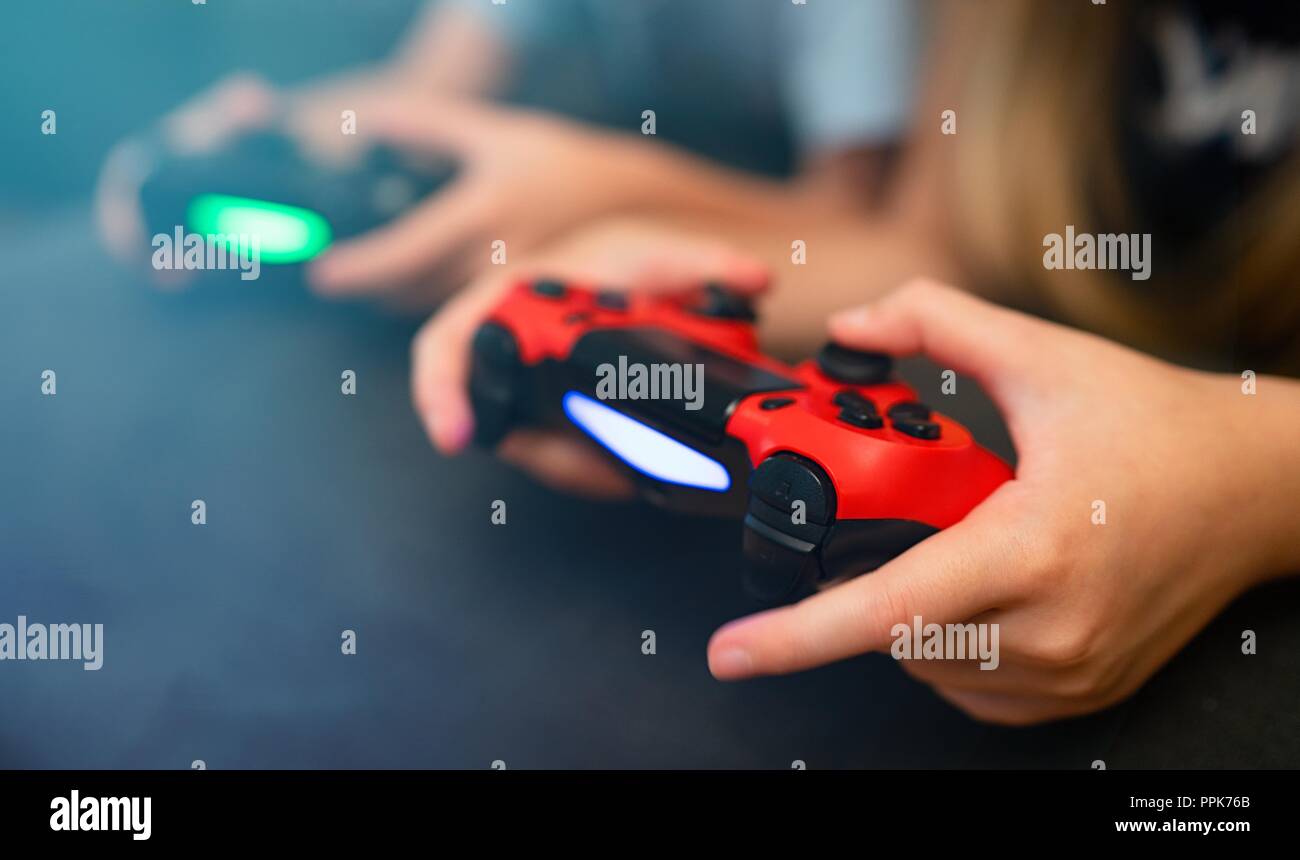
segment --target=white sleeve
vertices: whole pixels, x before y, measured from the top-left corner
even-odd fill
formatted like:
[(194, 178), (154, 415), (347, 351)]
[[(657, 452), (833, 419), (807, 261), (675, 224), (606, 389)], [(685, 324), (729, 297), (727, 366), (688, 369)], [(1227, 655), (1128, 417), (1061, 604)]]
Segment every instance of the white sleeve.
[(797, 142), (803, 152), (844, 148), (856, 145), (885, 142), (900, 135), (906, 129), (916, 92), (916, 61), (920, 46), (920, 12), (914, 0), (810, 0), (805, 4), (790, 4), (782, 14), (782, 23), (792, 40), (783, 75), (784, 95)]

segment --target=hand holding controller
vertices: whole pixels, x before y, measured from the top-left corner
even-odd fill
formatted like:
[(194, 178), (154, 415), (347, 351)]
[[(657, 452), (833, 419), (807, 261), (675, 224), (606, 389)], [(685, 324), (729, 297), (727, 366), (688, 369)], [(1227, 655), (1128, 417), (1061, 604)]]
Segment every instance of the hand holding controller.
[[(516, 284), (474, 336), (470, 389), (478, 443), (491, 446), (514, 427), (571, 423), (593, 438), (629, 469), (648, 498), (676, 509), (743, 518), (748, 588), (763, 600), (779, 601), (816, 585), (873, 569), (938, 530), (955, 523), (1013, 474), (1005, 463), (975, 443), (965, 427), (917, 402), (913, 389), (893, 378), (889, 356), (826, 345), (815, 359), (792, 368), (760, 354), (748, 303), (712, 286), (697, 295), (669, 297), (600, 292), (552, 281)], [(679, 397), (609, 397), (608, 374), (641, 368), (665, 382), (701, 370), (698, 402), (688, 404)], [(617, 393), (634, 394), (630, 386), (618, 385)]]
[(180, 155), (161, 150), (139, 193), (148, 234), (170, 234), (179, 226), (199, 235), (257, 235), (262, 262), (273, 264), (305, 263), (325, 250), (333, 241), (359, 235), (385, 223), (447, 182), (453, 171), (448, 163), (413, 161), (387, 146), (371, 145), (357, 166), (341, 170), (306, 159), (293, 139), (279, 132), (263, 131), (241, 135), (214, 154)]

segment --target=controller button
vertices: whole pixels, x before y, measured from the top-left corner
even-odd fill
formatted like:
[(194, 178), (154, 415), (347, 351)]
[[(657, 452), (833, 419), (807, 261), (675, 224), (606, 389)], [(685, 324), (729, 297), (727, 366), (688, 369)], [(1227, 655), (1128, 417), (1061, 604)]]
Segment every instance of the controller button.
[(835, 393), (832, 399), (833, 403), (845, 409), (872, 414), (877, 414), (877, 407), (873, 401), (856, 391), (849, 389), (844, 389)]
[(822, 372), (828, 377), (839, 382), (856, 385), (878, 384), (888, 380), (892, 370), (892, 358), (883, 353), (853, 350), (832, 342), (827, 342), (818, 353), (816, 361)]
[(850, 406), (844, 406), (838, 416), (839, 420), (856, 427), (864, 429), (880, 429), (883, 425), (883, 420), (877, 413), (869, 412)]
[(760, 408), (765, 411), (771, 411), (783, 408), (791, 405), (795, 402), (794, 398), (786, 397), (774, 397), (764, 399), (760, 404)]
[(918, 439), (927, 440), (935, 440), (941, 437), (941, 428), (939, 423), (911, 418), (903, 417), (894, 419), (893, 424), (894, 429)]
[(553, 280), (539, 280), (533, 283), (532, 288), (534, 294), (547, 298), (556, 299), (563, 298), (567, 293), (567, 289), (563, 283)]
[(576, 324), (586, 322), (591, 319), (591, 315), (587, 312), (578, 312), (570, 313), (563, 318), (563, 322), (567, 324)]
[(748, 299), (738, 295), (715, 283), (710, 283), (704, 286), (702, 301), (695, 309), (696, 313), (714, 318), (752, 322), (756, 319), (756, 315)]
[(764, 460), (750, 476), (749, 487), (751, 495), (778, 510), (788, 514), (794, 512), (794, 502), (802, 501), (807, 522), (825, 525), (834, 514), (835, 498), (831, 481), (824, 471), (811, 462), (790, 454), (778, 454)]
[(906, 401), (894, 404), (888, 410), (889, 417), (894, 420), (910, 419), (923, 422), (928, 422), (931, 416), (931, 409), (927, 405), (917, 402)]
[(598, 293), (595, 300), (596, 304), (603, 309), (622, 312), (627, 310), (629, 306), (629, 302), (628, 298), (625, 294), (618, 292), (609, 290), (605, 290)]

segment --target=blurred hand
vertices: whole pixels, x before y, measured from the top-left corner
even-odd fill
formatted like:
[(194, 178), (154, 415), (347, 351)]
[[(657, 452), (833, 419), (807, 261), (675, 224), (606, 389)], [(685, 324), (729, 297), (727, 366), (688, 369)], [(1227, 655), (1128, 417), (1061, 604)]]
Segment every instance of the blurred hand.
[[(634, 291), (672, 292), (697, 288), (709, 280), (724, 283), (737, 292), (754, 295), (766, 289), (769, 274), (762, 265), (712, 240), (683, 236), (631, 222), (607, 222), (553, 245), (517, 266), (497, 267), (468, 285), (425, 324), (413, 342), (412, 398), (432, 441), (442, 453), (457, 453), (469, 443), (473, 432), (473, 416), (467, 392), (470, 344), (475, 331), (502, 295), (517, 279), (550, 277), (596, 283), (606, 288)], [(632, 486), (607, 455), (577, 431), (530, 429), (513, 432), (499, 445), (498, 454), (556, 488), (593, 496), (616, 497), (630, 494)]]
[[(179, 152), (192, 153), (211, 151), (239, 130), (260, 125), (268, 121), (274, 101), (272, 92), (260, 79), (249, 75), (234, 75), (222, 81), (195, 97), (163, 120), (162, 133), (167, 143)], [(106, 159), (97, 182), (94, 205), (98, 231), (107, 251), (124, 263), (138, 262), (148, 256), (149, 248), (140, 207), (139, 192), (149, 167), (148, 156), (139, 140), (129, 139), (115, 146)], [(180, 275), (184, 272), (160, 272), (159, 276)]]
[[(1020, 458), (1016, 476), (956, 525), (924, 541), (880, 569), (791, 605), (732, 622), (715, 633), (708, 650), (711, 671), (721, 680), (792, 672), (891, 646), (895, 624), (979, 622), (1000, 625), (1000, 666), (987, 672), (974, 661), (903, 660), (903, 667), (971, 716), (1000, 723), (1024, 724), (1094, 711), (1128, 696), (1240, 592), (1265, 575), (1286, 568), (1278, 547), (1294, 547), (1294, 492), (1300, 465), (1293, 441), (1299, 385), (1270, 378), (1271, 399), (1241, 394), (1241, 378), (1188, 372), (1086, 334), (1033, 319), (938, 285), (916, 282), (874, 303), (831, 318), (832, 338), (851, 347), (897, 354), (926, 353), (940, 365), (978, 381), (1005, 413)], [(1105, 525), (1094, 525), (1094, 502), (1105, 503)]]
[[(159, 125), (164, 145), (177, 154), (201, 154), (213, 152), (242, 132), (275, 125), (286, 130), (309, 159), (341, 165), (356, 157), (367, 138), (365, 124), (359, 121), (356, 135), (343, 135), (340, 129), (342, 109), (354, 109), (362, 116), (375, 98), (392, 99), (397, 80), (377, 72), (353, 74), (290, 90), (276, 90), (257, 76), (239, 73), (223, 79), (164, 117)], [(150, 250), (140, 207), (139, 192), (150, 164), (139, 140), (129, 139), (117, 145), (108, 155), (99, 177), (95, 194), (96, 220), (100, 236), (110, 254), (129, 264), (148, 257)], [(183, 283), (188, 273), (181, 271), (154, 272), (155, 280), (164, 285)]]
[(358, 120), (376, 137), (405, 150), (434, 152), (459, 162), (456, 179), (403, 216), (363, 236), (338, 244), (310, 266), (309, 280), (320, 292), (332, 294), (375, 294), (424, 282), (461, 283), (489, 268), (492, 241), (505, 240), (508, 256), (519, 257), (542, 241), (608, 211), (630, 196), (639, 177), (632, 150), (619, 136), (543, 114), (454, 99), (397, 96), (377, 102)]

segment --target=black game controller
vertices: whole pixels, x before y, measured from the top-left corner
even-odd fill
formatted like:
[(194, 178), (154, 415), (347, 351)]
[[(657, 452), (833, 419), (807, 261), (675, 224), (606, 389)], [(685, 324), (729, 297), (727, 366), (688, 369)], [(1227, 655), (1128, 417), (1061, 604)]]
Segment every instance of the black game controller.
[(178, 229), (203, 236), (256, 234), (262, 263), (291, 264), (306, 262), (328, 248), (333, 241), (361, 234), (387, 222), (446, 183), (455, 172), (450, 162), (415, 158), (382, 145), (370, 145), (357, 165), (343, 169), (319, 164), (304, 156), (294, 140), (281, 132), (264, 130), (239, 136), (223, 148), (210, 154), (179, 155), (158, 144), (139, 195), (149, 235), (171, 234)]

